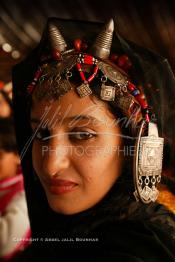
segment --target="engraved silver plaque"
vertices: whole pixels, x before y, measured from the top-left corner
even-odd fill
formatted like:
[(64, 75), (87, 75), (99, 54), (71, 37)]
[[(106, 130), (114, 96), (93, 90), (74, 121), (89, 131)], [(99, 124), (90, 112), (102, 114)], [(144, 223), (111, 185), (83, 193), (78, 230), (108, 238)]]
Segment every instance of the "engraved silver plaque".
[(101, 88), (101, 92), (100, 96), (102, 100), (110, 101), (114, 101), (115, 97), (115, 87), (111, 86), (108, 86), (104, 84), (102, 84)]
[(76, 88), (76, 89), (78, 93), (81, 98), (89, 95), (92, 94), (92, 91), (89, 86), (88, 83), (84, 83), (82, 84)]
[(101, 62), (98, 62), (99, 69), (103, 72), (103, 74), (107, 76), (107, 78), (108, 78), (113, 82), (119, 85), (123, 85), (126, 86), (127, 84), (127, 77), (123, 75), (119, 71), (115, 70), (112, 66), (106, 63), (99, 61)]
[(140, 141), (139, 160), (139, 174), (143, 176), (152, 176), (153, 174), (157, 175), (161, 173), (162, 169), (163, 148), (163, 143), (164, 139), (159, 137), (155, 137), (154, 135), (149, 135), (146, 137), (142, 137)]
[(140, 200), (144, 203), (148, 203), (156, 201), (159, 194), (159, 192), (156, 187), (156, 186), (160, 181), (162, 169), (163, 149), (164, 139), (158, 136), (158, 132), (157, 125), (153, 122), (148, 123), (148, 136), (141, 137), (141, 136), (145, 123), (143, 120), (140, 130), (136, 146), (136, 152), (134, 160), (134, 176), (135, 190), (134, 195), (137, 201)]
[(128, 94), (126, 95), (120, 95), (116, 96), (116, 98), (117, 106), (122, 109), (123, 112), (126, 113), (128, 112), (134, 103), (134, 100), (132, 96)]

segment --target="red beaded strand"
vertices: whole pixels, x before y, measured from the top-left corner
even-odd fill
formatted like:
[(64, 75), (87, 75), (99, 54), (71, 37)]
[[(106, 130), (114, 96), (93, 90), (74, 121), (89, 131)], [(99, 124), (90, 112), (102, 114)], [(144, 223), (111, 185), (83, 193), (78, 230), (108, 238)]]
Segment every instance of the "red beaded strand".
[(97, 73), (99, 68), (98, 68), (97, 64), (94, 68), (93, 73), (91, 76), (88, 76), (90, 77), (86, 80), (89, 82), (91, 82), (95, 77)]
[[(88, 83), (90, 83), (95, 77), (99, 69), (99, 68), (97, 64), (97, 59), (90, 55), (80, 53), (78, 58), (77, 60), (76, 67), (79, 72), (82, 81)], [(138, 103), (139, 103), (144, 114), (145, 119), (148, 123), (150, 121), (149, 117), (149, 113), (147, 101), (144, 98), (142, 93), (141, 95), (139, 89), (137, 89), (135, 85), (129, 81), (128, 84), (128, 89), (130, 92), (135, 98)], [(126, 72), (131, 68), (132, 64), (128, 56), (124, 54), (119, 56), (115, 54), (111, 55), (110, 60), (114, 63), (115, 63)], [(34, 78), (31, 84), (30, 83), (27, 89), (29, 93), (32, 93), (35, 86), (38, 80), (42, 73), (42, 71), (40, 67), (35, 74)], [(86, 44), (80, 39), (75, 39), (74, 42), (74, 46), (76, 51), (80, 52), (82, 50), (87, 48), (87, 44)], [(81, 64), (88, 65), (95, 65), (93, 69), (93, 73), (86, 79), (85, 75), (81, 66)], [(52, 50), (52, 57), (55, 61), (60, 59), (60, 54), (61, 53), (56, 50)]]
[[(95, 77), (97, 73), (99, 68), (98, 65), (96, 65), (96, 59), (93, 57), (87, 54), (79, 54), (78, 62), (76, 63), (76, 67), (78, 70), (80, 74), (80, 76), (83, 82), (87, 82), (90, 83)], [(95, 65), (93, 69), (93, 74), (86, 79), (86, 78), (82, 69), (81, 64), (91, 65)]]
[(27, 90), (30, 95), (33, 91), (34, 89), (34, 86), (35, 88), (37, 81), (38, 83), (38, 80), (40, 77), (42, 73), (42, 71), (40, 67), (36, 72), (34, 76), (34, 78), (32, 82), (28, 85)]
[(142, 94), (140, 94), (140, 92), (133, 83), (129, 82), (128, 83), (128, 88), (131, 93), (135, 98), (140, 105), (142, 110), (143, 112), (144, 110), (144, 115), (146, 122), (149, 122), (150, 120), (149, 115), (148, 104), (146, 100), (144, 99)]
[[(143, 96), (133, 83), (129, 82), (128, 83), (128, 89), (130, 92), (135, 98), (140, 105), (142, 110), (143, 111), (146, 122), (150, 122), (149, 113), (147, 101), (143, 98)], [(128, 56), (124, 54), (119, 56), (115, 54), (113, 54), (110, 56), (110, 60), (114, 63), (116, 64), (126, 72), (132, 67), (132, 64)]]

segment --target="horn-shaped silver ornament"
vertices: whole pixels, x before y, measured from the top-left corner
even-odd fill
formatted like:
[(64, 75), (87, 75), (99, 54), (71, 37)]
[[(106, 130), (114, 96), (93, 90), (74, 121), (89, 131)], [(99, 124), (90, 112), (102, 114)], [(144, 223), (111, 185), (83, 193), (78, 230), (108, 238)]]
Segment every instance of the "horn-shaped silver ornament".
[(52, 22), (51, 21), (48, 25), (48, 30), (49, 34), (50, 42), (52, 49), (55, 49), (60, 52), (64, 52), (67, 46), (67, 45), (57, 26)]
[(113, 35), (114, 27), (114, 23), (113, 19), (110, 19), (108, 23), (107, 22), (103, 29), (97, 37), (93, 45), (92, 44), (91, 52), (93, 56), (103, 59), (107, 59), (108, 58), (110, 54), (110, 50), (111, 48)]

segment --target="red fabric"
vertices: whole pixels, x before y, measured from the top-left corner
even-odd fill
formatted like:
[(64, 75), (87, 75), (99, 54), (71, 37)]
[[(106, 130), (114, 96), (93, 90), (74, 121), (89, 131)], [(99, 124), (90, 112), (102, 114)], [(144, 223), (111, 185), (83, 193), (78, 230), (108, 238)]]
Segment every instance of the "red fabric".
[[(16, 176), (4, 179), (0, 181), (0, 210), (1, 214), (3, 214), (13, 198), (14, 197), (19, 193), (24, 191), (23, 177), (21, 173), (20, 174), (18, 169), (18, 173)], [(31, 231), (29, 227), (24, 236), (21, 237), (25, 240), (18, 242), (14, 251), (0, 259), (0, 261), (14, 261), (10, 259), (12, 259), (23, 250), (30, 244)]]
[(22, 174), (19, 174), (16, 176), (4, 179), (0, 181), (0, 212), (3, 213), (8, 205), (11, 201), (14, 196), (18, 193), (24, 191), (23, 177)]
[(9, 261), (13, 261), (12, 259), (20, 253), (18, 252), (22, 252), (30, 243), (31, 245), (31, 231), (29, 228), (28, 230), (24, 236), (22, 237), (23, 239), (23, 241), (19, 241), (14, 251), (7, 255), (3, 257), (2, 262)]

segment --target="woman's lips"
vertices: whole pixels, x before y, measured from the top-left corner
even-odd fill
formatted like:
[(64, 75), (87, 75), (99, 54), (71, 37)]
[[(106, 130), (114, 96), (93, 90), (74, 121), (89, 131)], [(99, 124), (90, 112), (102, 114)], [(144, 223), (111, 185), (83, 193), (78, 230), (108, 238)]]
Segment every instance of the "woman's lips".
[(68, 193), (72, 191), (76, 188), (78, 184), (75, 182), (67, 180), (57, 179), (49, 179), (51, 180), (47, 180), (46, 183), (47, 187), (52, 194), (60, 195), (63, 194)]

